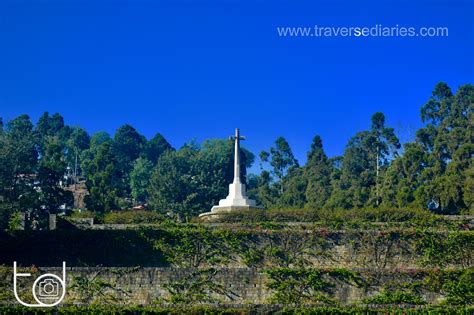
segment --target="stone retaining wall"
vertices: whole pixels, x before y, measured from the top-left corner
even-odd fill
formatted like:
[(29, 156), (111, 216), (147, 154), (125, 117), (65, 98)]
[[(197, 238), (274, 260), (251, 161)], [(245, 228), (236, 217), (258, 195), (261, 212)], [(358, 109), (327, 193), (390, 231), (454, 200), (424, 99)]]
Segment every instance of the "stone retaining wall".
[[(263, 270), (244, 268), (202, 269), (172, 268), (91, 268), (67, 267), (67, 295), (64, 303), (69, 304), (109, 303), (146, 305), (155, 304), (170, 303), (172, 292), (170, 286), (177, 285), (183, 296), (196, 296), (200, 293), (212, 298), (214, 303), (225, 304), (262, 304), (271, 303), (274, 291), (268, 287), (270, 278)], [(345, 305), (359, 303), (365, 298), (380, 293), (384, 284), (392, 281), (405, 282), (413, 281), (417, 276), (413, 273), (388, 272), (376, 275), (370, 271), (365, 269), (360, 271), (366, 279), (371, 281), (377, 277), (377, 281), (363, 286), (359, 286), (334, 279), (328, 280), (332, 284), (330, 296), (335, 300)], [(21, 284), (21, 293), (27, 301), (32, 282), (41, 274), (50, 273), (61, 275), (61, 268), (39, 268), (38, 272), (34, 272), (30, 282)], [(427, 303), (439, 303), (444, 297), (439, 293), (425, 292), (421, 295)], [(12, 273), (7, 272), (3, 276), (2, 283), (12, 283)], [(3, 285), (0, 289), (8, 290), (9, 285)], [(2, 301), (12, 303), (16, 302), (11, 295), (10, 301)], [(199, 300), (192, 303), (207, 302), (204, 300)], [(8, 296), (4, 292), (0, 292), (1, 296)]]

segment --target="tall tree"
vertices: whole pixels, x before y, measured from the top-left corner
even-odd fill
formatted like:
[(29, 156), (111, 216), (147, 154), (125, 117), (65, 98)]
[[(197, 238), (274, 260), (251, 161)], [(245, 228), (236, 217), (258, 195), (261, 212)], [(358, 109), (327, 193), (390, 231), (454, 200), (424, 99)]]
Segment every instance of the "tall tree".
[(341, 174), (330, 200), (331, 207), (351, 208), (356, 207), (364, 207), (368, 202), (372, 188), (375, 184), (375, 160), (371, 155), (369, 148), (372, 144), (374, 139), (368, 131), (358, 133), (350, 139), (346, 147), (342, 160)]
[(308, 185), (308, 178), (304, 175), (305, 170), (300, 167), (294, 167), (282, 181), (284, 188), (283, 192), (276, 200), (276, 206), (283, 209), (290, 208), (296, 208), (300, 209), (304, 207), (307, 203), (306, 192)]
[(6, 123), (6, 127), (0, 131), (0, 228), (5, 228), (12, 212), (17, 211), (33, 211), (38, 208), (37, 199), (37, 193), (34, 188), (35, 173), (37, 169), (38, 157), (33, 135), (33, 126), (28, 115), (22, 115)]
[(20, 180), (14, 180), (11, 192), (12, 194), (12, 198), (15, 199), (21, 195), (25, 186), (23, 183), (28, 180), (30, 174), (34, 174), (36, 170), (38, 161), (38, 153), (36, 149), (33, 133), (33, 126), (28, 115), (22, 115), (8, 122), (7, 127), (7, 140), (9, 143), (9, 148), (10, 152), (9, 157), (9, 161), (8, 165), (12, 166), (10, 170), (15, 179), (17, 178)]
[(370, 207), (379, 205), (380, 199), (379, 183), (381, 180), (381, 176), (388, 166), (391, 158), (397, 155), (397, 151), (401, 146), (392, 128), (385, 127), (385, 116), (381, 113), (375, 113), (372, 117), (372, 123), (371, 130), (357, 133), (354, 137), (350, 139), (345, 151), (342, 161), (341, 175), (338, 181), (330, 202), (332, 207), (350, 208)]
[(130, 176), (130, 180), (131, 194), (134, 200), (139, 203), (145, 203), (148, 199), (148, 189), (153, 168), (153, 164), (148, 160), (141, 157), (134, 161), (134, 166), (131, 172)]
[[(470, 171), (473, 161), (471, 145), (474, 141), (473, 109), (474, 105), (474, 86), (470, 84), (462, 85), (454, 95), (446, 83), (440, 82), (435, 87), (431, 97), (421, 109), (421, 120), (426, 123), (426, 127), (421, 129), (417, 133), (417, 142), (424, 146), (427, 156), (427, 163), (419, 178), (422, 184), (416, 192), (417, 205), (424, 208), (428, 208), (441, 213), (457, 213), (461, 210), (471, 207), (466, 194), (469, 190)], [(468, 204), (464, 203), (467, 199)]]
[(63, 155), (62, 146), (58, 137), (49, 136), (45, 141), (44, 154), (41, 159), (38, 171), (39, 192), (38, 199), (41, 205), (40, 208), (47, 213), (58, 213), (61, 206), (69, 207), (72, 206), (73, 200), (72, 192), (64, 190), (60, 185), (63, 180), (64, 182), (64, 175), (66, 172), (66, 164), (63, 159)]
[(113, 147), (113, 153), (117, 162), (117, 168), (120, 172), (121, 182), (120, 196), (125, 198), (130, 196), (130, 173), (133, 167), (133, 162), (139, 157), (146, 142), (145, 137), (137, 132), (136, 129), (127, 124), (119, 128), (118, 128), (114, 136)]
[(308, 184), (305, 190), (306, 199), (309, 207), (317, 209), (320, 209), (324, 207), (331, 194), (331, 165), (323, 149), (323, 145), (320, 136), (316, 135), (313, 139), (310, 150), (307, 155), (308, 157), (307, 163), (304, 168), (304, 175), (308, 182)]
[(80, 162), (80, 167), (83, 176), (87, 176), (91, 175), (92, 171), (92, 162), (96, 153), (97, 153), (99, 147), (105, 142), (112, 143), (113, 141), (108, 133), (103, 131), (101, 131), (92, 135), (89, 142), (90, 143), (89, 148), (82, 151), (79, 158)]
[[(150, 199), (152, 207), (162, 212), (172, 212), (184, 217), (189, 217), (207, 211), (228, 193), (228, 185), (233, 181), (233, 148), (232, 143), (226, 140), (207, 140), (200, 147), (194, 144), (186, 145), (177, 151), (166, 150), (160, 157), (152, 175), (150, 189)], [(241, 167), (241, 179), (245, 182), (245, 168), (250, 166), (255, 158), (248, 150), (241, 147), (241, 164), (246, 167)]]
[(275, 147), (271, 147), (269, 153), (262, 151), (259, 157), (265, 162), (269, 162), (273, 169), (272, 173), (280, 180), (284, 178), (292, 167), (298, 167), (298, 162), (295, 158), (289, 145), (285, 138), (281, 137), (278, 137), (275, 142)]
[(416, 191), (421, 185), (420, 175), (423, 171), (427, 161), (427, 154), (424, 150), (424, 147), (418, 143), (407, 143), (404, 148), (404, 152), (403, 156), (397, 157), (389, 167), (384, 175), (383, 182), (381, 186), (381, 193), (382, 205), (386, 207), (393, 207), (402, 208), (411, 205), (415, 200)]
[(162, 154), (155, 167), (151, 178), (149, 190), (151, 207), (158, 211), (165, 213), (173, 213), (184, 217), (199, 213), (200, 209), (197, 183), (192, 173), (192, 159), (197, 153), (195, 148), (189, 146), (185, 146), (177, 151), (167, 151)]
[(284, 185), (283, 181), (284, 177), (288, 175), (292, 170), (298, 168), (299, 166), (298, 162), (295, 158), (293, 154), (289, 144), (284, 137), (278, 137), (275, 142), (275, 146), (270, 148), (269, 152), (263, 150), (260, 154), (260, 159), (264, 162), (269, 162), (272, 168), (271, 174), (276, 177), (279, 194), (282, 195), (284, 191)]
[(157, 133), (156, 135), (145, 144), (143, 152), (144, 157), (154, 164), (155, 166), (159, 158), (165, 151), (170, 150), (174, 150), (173, 148), (167, 141), (160, 133)]
[(439, 82), (435, 87), (432, 93), (432, 97), (428, 101), (427, 103), (422, 106), (421, 111), (421, 118), (423, 122), (428, 122), (432, 123), (435, 127), (439, 126), (446, 118), (449, 114), (451, 110), (451, 98), (453, 95), (450, 87), (444, 82)]
[(35, 129), (35, 133), (37, 140), (38, 148), (40, 153), (44, 154), (47, 138), (51, 136), (55, 136), (59, 139), (62, 144), (64, 144), (72, 131), (70, 127), (66, 126), (64, 123), (64, 119), (59, 113), (55, 113), (51, 117), (48, 112), (44, 112), (38, 121)]
[(380, 200), (380, 176), (381, 168), (388, 166), (388, 162), (387, 158), (390, 156), (396, 156), (398, 152), (397, 151), (401, 146), (399, 141), (395, 134), (394, 129), (385, 126), (385, 117), (383, 113), (377, 112), (371, 118), (372, 122), (371, 133), (375, 139), (375, 143), (372, 144), (375, 148), (376, 169), (375, 188), (376, 199), (375, 202), (378, 207)]
[(122, 191), (122, 186), (121, 173), (117, 165), (118, 164), (112, 149), (112, 143), (108, 142), (105, 142), (99, 145), (91, 163), (86, 183), (89, 193), (86, 197), (85, 200), (88, 209), (99, 212), (104, 212), (113, 210), (117, 210), (121, 208), (120, 202), (120, 198)]
[(76, 183), (78, 174), (80, 174), (81, 170), (80, 166), (81, 162), (81, 158), (82, 152), (88, 149), (90, 144), (90, 138), (86, 131), (79, 127), (72, 128), (72, 132), (66, 144), (66, 159), (68, 166), (73, 170), (74, 180)]
[(107, 132), (103, 131), (99, 131), (99, 132), (93, 134), (90, 140), (90, 148), (93, 149), (97, 148), (102, 144), (106, 142), (111, 142), (113, 141), (111, 137)]
[(124, 172), (124, 174), (128, 174), (132, 167), (132, 163), (138, 158), (143, 147), (146, 142), (145, 137), (139, 134), (136, 129), (131, 126), (127, 124), (117, 129), (117, 130), (114, 136), (113, 149), (115, 155), (118, 163), (120, 167)]

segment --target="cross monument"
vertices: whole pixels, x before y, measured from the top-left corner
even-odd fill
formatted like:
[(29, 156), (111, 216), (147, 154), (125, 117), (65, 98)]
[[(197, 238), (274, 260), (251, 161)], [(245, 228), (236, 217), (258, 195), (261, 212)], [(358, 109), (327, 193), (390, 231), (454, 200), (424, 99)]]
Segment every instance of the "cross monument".
[(227, 197), (219, 201), (219, 204), (212, 207), (211, 212), (203, 213), (199, 217), (213, 215), (221, 213), (230, 212), (238, 210), (247, 210), (251, 208), (261, 208), (256, 206), (255, 200), (252, 200), (247, 197), (245, 184), (242, 184), (240, 177), (240, 140), (245, 140), (246, 137), (240, 136), (240, 131), (237, 127), (235, 130), (235, 135), (230, 137), (231, 140), (234, 140), (234, 177), (233, 181), (229, 186), (229, 193)]

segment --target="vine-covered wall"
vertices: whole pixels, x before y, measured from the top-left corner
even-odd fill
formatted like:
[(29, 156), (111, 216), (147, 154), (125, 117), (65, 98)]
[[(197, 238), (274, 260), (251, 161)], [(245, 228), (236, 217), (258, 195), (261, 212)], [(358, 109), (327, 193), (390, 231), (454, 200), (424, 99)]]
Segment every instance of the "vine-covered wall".
[[(348, 305), (365, 303), (370, 304), (387, 304), (402, 303), (418, 305), (433, 304), (443, 304), (456, 305), (473, 303), (473, 291), (474, 269), (440, 271), (440, 269), (411, 270), (379, 273), (368, 270), (353, 271), (346, 269), (333, 268), (325, 269), (276, 268), (270, 269), (233, 268), (134, 268), (74, 267), (67, 269), (67, 288), (66, 304), (129, 304), (148, 305), (169, 303), (174, 304), (218, 303), (223, 304), (305, 304)], [(3, 302), (16, 302), (9, 287), (12, 281), (12, 275), (9, 269), (4, 267), (0, 273), (0, 296)], [(61, 268), (23, 268), (32, 274), (31, 281), (37, 275), (47, 272), (61, 274)], [(20, 284), (20, 295), (26, 301), (31, 300), (31, 289), (32, 281)]]
[(474, 231), (453, 230), (449, 231), (392, 228), (382, 229), (333, 231), (325, 228), (301, 229), (243, 229), (205, 228), (201, 226), (182, 226), (166, 228), (127, 230), (87, 230), (21, 231), (0, 234), (0, 264), (11, 265), (14, 260), (24, 265), (59, 266), (64, 259), (70, 266), (101, 266), (190, 267), (325, 267), (386, 269), (391, 268), (442, 267), (469, 267), (473, 265), (474, 239)]
[[(474, 236), (473, 231), (456, 228), (443, 229), (419, 228), (379, 227), (339, 230), (318, 226), (282, 226), (269, 224), (261, 226), (206, 227), (202, 225), (173, 225), (156, 228), (142, 228), (130, 230), (85, 230), (19, 231), (0, 234), (0, 264), (4, 265), (0, 270), (0, 295), (3, 301), (13, 301), (11, 288), (12, 276), (11, 266), (14, 260), (33, 273), (41, 273), (48, 268), (27, 266), (59, 266), (64, 259), (68, 266), (68, 294), (66, 302), (75, 304), (106, 303), (120, 304), (129, 303), (150, 305), (167, 303), (178, 304), (212, 303), (237, 304), (323, 304), (327, 305), (364, 304), (456, 305), (472, 304), (474, 299), (474, 272), (473, 268)], [(25, 298), (28, 299), (29, 286), (25, 283)]]

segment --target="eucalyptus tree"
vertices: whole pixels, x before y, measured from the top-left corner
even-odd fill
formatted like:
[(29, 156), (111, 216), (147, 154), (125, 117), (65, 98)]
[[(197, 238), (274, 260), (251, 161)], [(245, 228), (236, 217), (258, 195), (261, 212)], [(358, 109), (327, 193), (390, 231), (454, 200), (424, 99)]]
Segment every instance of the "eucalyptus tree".
[(329, 160), (323, 149), (323, 145), (321, 137), (317, 135), (313, 139), (310, 150), (307, 155), (308, 159), (304, 169), (304, 176), (307, 181), (307, 186), (305, 189), (305, 195), (308, 205), (312, 208), (319, 209), (323, 208), (330, 197), (331, 193), (331, 176), (332, 168)]
[(472, 197), (470, 197), (472, 179), (474, 131), (474, 86), (470, 84), (462, 85), (454, 95), (446, 83), (440, 82), (435, 87), (430, 98), (421, 109), (421, 117), (426, 126), (417, 132), (417, 142), (423, 146), (427, 155), (426, 165), (420, 176), (421, 185), (417, 191), (417, 205), (424, 208), (428, 207), (433, 210), (442, 213), (456, 213), (460, 210), (472, 208)]
[(397, 155), (397, 151), (400, 147), (399, 141), (395, 134), (394, 129), (385, 126), (385, 117), (382, 113), (378, 112), (372, 116), (371, 130), (359, 132), (349, 140), (342, 158), (342, 163), (340, 176), (335, 184), (335, 188), (331, 197), (330, 203), (332, 207), (355, 208), (378, 206), (380, 202), (380, 190), (379, 186), (380, 178), (389, 165), (391, 159)]

